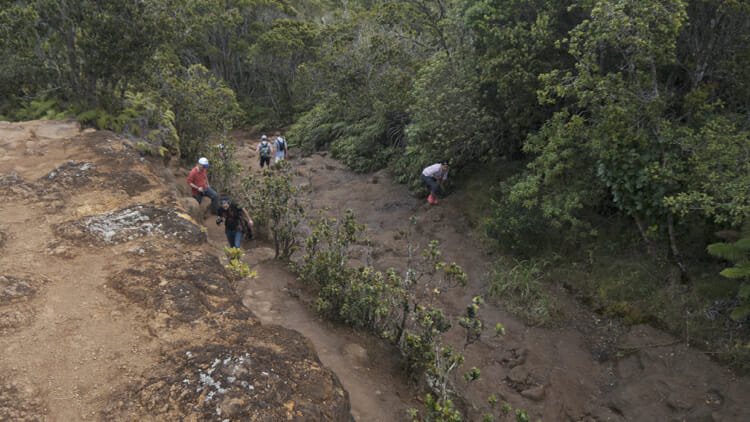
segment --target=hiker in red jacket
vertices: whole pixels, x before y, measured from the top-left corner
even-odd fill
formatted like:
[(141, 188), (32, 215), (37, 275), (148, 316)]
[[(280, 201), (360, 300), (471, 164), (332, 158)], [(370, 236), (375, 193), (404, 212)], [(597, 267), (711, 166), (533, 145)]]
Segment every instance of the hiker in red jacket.
[(207, 177), (207, 171), (209, 164), (207, 158), (202, 157), (198, 160), (198, 164), (191, 170), (187, 179), (187, 183), (192, 189), (191, 194), (198, 202), (200, 204), (204, 196), (208, 196), (212, 201), (211, 205), (212, 213), (217, 215), (219, 206), (218, 201), (218, 194), (209, 185)]

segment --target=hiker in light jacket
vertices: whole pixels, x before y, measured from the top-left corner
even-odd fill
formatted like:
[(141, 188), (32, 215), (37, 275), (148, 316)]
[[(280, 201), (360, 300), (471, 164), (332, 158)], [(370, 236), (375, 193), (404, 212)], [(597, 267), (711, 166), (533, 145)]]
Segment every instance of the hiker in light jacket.
[(443, 194), (444, 189), (444, 182), (447, 178), (449, 167), (447, 161), (442, 161), (444, 162), (434, 164), (425, 168), (422, 172), (421, 177), (425, 183), (429, 186), (431, 192), (428, 198), (428, 202), (433, 205), (438, 203), (436, 196)]
[(285, 139), (281, 137), (280, 132), (275, 132), (275, 138), (273, 146), (276, 152), (275, 155), (275, 163), (285, 159), (286, 151), (287, 153), (288, 146)]

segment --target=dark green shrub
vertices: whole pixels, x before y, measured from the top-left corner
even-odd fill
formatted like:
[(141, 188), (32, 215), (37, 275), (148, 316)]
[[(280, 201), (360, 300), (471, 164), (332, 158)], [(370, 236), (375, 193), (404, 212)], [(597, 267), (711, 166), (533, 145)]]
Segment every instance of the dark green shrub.
[(544, 217), (538, 209), (529, 209), (520, 204), (505, 200), (492, 201), (492, 216), (486, 220), (486, 232), (488, 236), (496, 240), (501, 249), (507, 250), (523, 256), (535, 256), (549, 243), (549, 238), (552, 232), (548, 226)]

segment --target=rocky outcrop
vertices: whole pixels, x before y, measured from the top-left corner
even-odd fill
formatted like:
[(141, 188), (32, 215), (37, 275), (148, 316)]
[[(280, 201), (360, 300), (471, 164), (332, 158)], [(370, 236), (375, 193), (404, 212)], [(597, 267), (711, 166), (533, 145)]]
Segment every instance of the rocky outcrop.
[(108, 420), (250, 420), (351, 421), (348, 396), (335, 375), (321, 364), (308, 342), (299, 333), (278, 327), (261, 325), (242, 303), (226, 279), (220, 259), (206, 243), (206, 234), (170, 187), (166, 186), (154, 168), (162, 163), (142, 158), (127, 141), (109, 132), (81, 131), (76, 121), (50, 122), (0, 123), (0, 177), (6, 189), (5, 200), (0, 205), (0, 325), (1, 374), (0, 385), (0, 420), (81, 420), (89, 418)]

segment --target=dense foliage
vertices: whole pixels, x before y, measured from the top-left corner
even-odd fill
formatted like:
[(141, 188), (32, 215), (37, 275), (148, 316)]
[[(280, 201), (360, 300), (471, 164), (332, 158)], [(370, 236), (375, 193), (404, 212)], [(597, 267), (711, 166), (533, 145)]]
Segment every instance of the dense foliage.
[[(501, 167), (519, 169), (480, 181), (488, 204), (485, 231), (503, 249), (528, 258), (554, 250), (552, 260), (587, 249), (591, 266), (603, 232), (616, 233), (622, 244), (636, 245), (664, 274), (666, 265), (679, 268), (681, 282), (696, 282), (697, 266), (711, 259), (704, 249), (718, 229), (738, 229), (750, 214), (750, 4), (740, 0), (450, 0), (336, 1), (258, 0), (113, 2), (101, 0), (0, 0), (0, 119), (17, 120), (74, 116), (87, 124), (128, 134), (144, 153), (179, 156), (188, 160), (205, 153), (236, 124), (278, 128), (290, 125), (288, 140), (302, 151), (326, 149), (358, 172), (386, 167), (418, 194), (425, 192), (418, 175), (424, 167), (443, 159), (451, 161), (451, 181), (472, 179), (483, 169)], [(277, 254), (288, 255), (297, 245), (288, 242), (298, 219), (268, 215), (276, 223)], [(747, 289), (737, 283), (719, 294), (747, 296)], [(265, 190), (289, 190), (283, 183)], [(362, 273), (365, 278), (387, 276)]]

